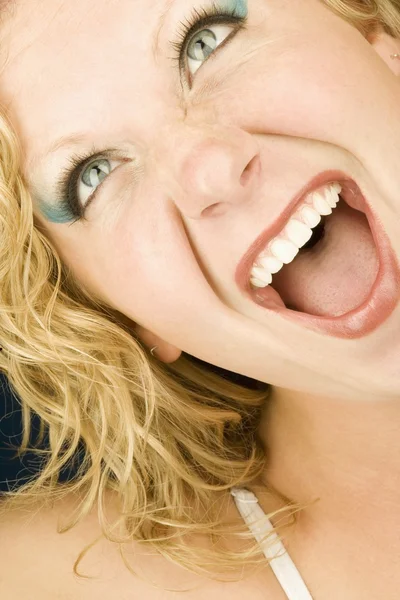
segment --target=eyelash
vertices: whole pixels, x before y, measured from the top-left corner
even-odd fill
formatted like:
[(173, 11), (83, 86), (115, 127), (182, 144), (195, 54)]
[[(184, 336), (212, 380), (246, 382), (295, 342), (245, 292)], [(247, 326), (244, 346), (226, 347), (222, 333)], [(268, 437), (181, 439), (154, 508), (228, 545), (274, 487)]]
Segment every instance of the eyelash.
[[(204, 29), (211, 24), (223, 23), (236, 24), (240, 30), (247, 24), (247, 17), (240, 16), (236, 11), (236, 7), (232, 10), (227, 9), (223, 9), (213, 2), (210, 7), (202, 7), (198, 9), (194, 9), (186, 21), (179, 24), (181, 28), (177, 35), (177, 41), (171, 42), (171, 46), (174, 51), (173, 61), (178, 62), (180, 70), (183, 70), (183, 59), (189, 44), (194, 35)], [(215, 52), (211, 55), (214, 56)]]
[[(92, 161), (99, 160), (110, 151), (105, 151), (99, 152), (94, 146), (86, 153), (77, 153), (69, 157), (67, 166), (62, 169), (59, 181), (56, 188), (56, 196), (63, 199), (60, 203), (62, 214), (66, 219), (72, 214), (76, 219), (70, 223), (69, 227), (81, 220), (86, 221), (84, 216), (85, 210), (79, 202), (76, 191), (80, 176)], [(98, 186), (87, 202), (92, 202), (95, 198), (97, 192), (101, 186)]]
[[(56, 194), (61, 200), (61, 209), (66, 217), (72, 214), (76, 219), (70, 223), (70, 226), (81, 220), (86, 221), (84, 216), (89, 204), (92, 203), (105, 180), (99, 185), (89, 198), (84, 208), (80, 204), (75, 191), (81, 175), (90, 163), (102, 159), (108, 160), (108, 156), (111, 150), (104, 150), (100, 151), (93, 146), (88, 153), (71, 155), (67, 166), (62, 170), (60, 179), (57, 185)], [(178, 63), (180, 72), (184, 70), (185, 55), (190, 42), (194, 35), (212, 24), (237, 24), (238, 30), (244, 28), (247, 22), (247, 16), (241, 16), (236, 11), (236, 7), (232, 10), (219, 8), (214, 1), (211, 6), (194, 9), (186, 21), (180, 23), (181, 28), (177, 35), (177, 40), (171, 43), (174, 53), (172, 60)], [(215, 55), (216, 51), (211, 54), (209, 58)], [(221, 43), (219, 48), (225, 44)]]

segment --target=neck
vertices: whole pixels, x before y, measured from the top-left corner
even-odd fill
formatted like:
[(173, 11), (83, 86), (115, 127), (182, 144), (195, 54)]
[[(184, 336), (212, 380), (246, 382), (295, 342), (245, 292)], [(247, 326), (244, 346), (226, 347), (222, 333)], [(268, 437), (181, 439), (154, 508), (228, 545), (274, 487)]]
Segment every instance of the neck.
[(383, 518), (398, 517), (400, 502), (400, 401), (352, 401), (317, 397), (274, 388), (266, 408), (259, 430), (266, 449), (268, 458), (266, 472), (263, 479), (292, 500), (304, 503), (320, 499), (307, 510), (308, 518), (316, 522), (334, 522), (346, 520), (351, 528), (365, 526), (366, 519), (376, 519), (376, 514), (382, 514)]

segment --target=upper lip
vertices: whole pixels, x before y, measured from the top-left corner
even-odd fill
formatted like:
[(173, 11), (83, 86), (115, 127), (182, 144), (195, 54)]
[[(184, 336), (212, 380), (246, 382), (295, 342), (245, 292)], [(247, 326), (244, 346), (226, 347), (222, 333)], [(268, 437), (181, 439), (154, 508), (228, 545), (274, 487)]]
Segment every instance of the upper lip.
[(331, 182), (338, 182), (351, 179), (341, 171), (332, 170), (320, 173), (316, 176), (302, 188), (275, 221), (268, 226), (259, 236), (254, 242), (242, 258), (237, 267), (235, 276), (235, 280), (240, 289), (246, 291), (250, 291), (250, 273), (256, 259), (269, 242), (281, 232), (288, 221), (297, 208), (298, 205), (302, 203), (307, 195)]

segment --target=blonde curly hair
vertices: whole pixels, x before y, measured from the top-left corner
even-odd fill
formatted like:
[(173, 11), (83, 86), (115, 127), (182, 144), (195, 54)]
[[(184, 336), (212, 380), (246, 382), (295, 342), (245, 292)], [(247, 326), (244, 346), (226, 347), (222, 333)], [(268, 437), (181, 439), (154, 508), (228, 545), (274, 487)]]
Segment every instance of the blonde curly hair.
[[(175, 364), (161, 365), (143, 348), (126, 318), (83, 290), (59, 258), (57, 251), (36, 225), (31, 199), (20, 172), (21, 149), (11, 127), (4, 115), (0, 120), (0, 333), (1, 337), (0, 368), (21, 400), (24, 432), (22, 444), (16, 451), (21, 455), (28, 451), (33, 415), (38, 415), (42, 424), (37, 446), (48, 436), (48, 450), (35, 448), (42, 465), (38, 478), (3, 495), (2, 510), (38, 499), (42, 502), (58, 500), (71, 493), (79, 494), (81, 505), (62, 530), (70, 530), (96, 506), (103, 536), (119, 545), (123, 557), (123, 545), (132, 541), (144, 544), (190, 571), (216, 579), (215, 575), (235, 572), (244, 565), (265, 566), (265, 556), (242, 520), (229, 526), (229, 532), (252, 541), (246, 551), (236, 553), (214, 546), (206, 551), (183, 543), (182, 533), (207, 535), (219, 541), (228, 530), (220, 521), (221, 500), (231, 488), (251, 485), (266, 469), (266, 452), (257, 434), (261, 413), (268, 397), (269, 386), (233, 375), (184, 355)], [(398, 0), (323, 0), (328, 7), (356, 27), (365, 36), (381, 28), (394, 37), (400, 37), (400, 6)], [(111, 525), (107, 519), (106, 490), (112, 490), (118, 500), (119, 519)], [(73, 464), (79, 455), (78, 475), (67, 483), (59, 482), (60, 473)], [(284, 498), (289, 519), (285, 527), (292, 526), (301, 507)], [(87, 547), (76, 560), (75, 570), (86, 551)]]

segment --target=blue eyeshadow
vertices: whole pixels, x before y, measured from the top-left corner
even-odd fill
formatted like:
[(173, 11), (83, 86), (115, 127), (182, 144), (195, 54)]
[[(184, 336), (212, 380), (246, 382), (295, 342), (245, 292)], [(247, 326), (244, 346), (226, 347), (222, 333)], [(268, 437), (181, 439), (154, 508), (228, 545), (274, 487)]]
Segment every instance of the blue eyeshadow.
[[(44, 217), (50, 222), (57, 224), (62, 224), (71, 223), (75, 218), (73, 214), (69, 212), (65, 207), (49, 204), (42, 200), (38, 202), (39, 208)], [(219, 0), (222, 10), (226, 10), (230, 14), (234, 15), (240, 18), (246, 18), (248, 15), (248, 0)]]
[(248, 0), (225, 0), (224, 4), (229, 12), (243, 18), (247, 17), (248, 13)]
[(72, 222), (74, 220), (74, 216), (66, 212), (64, 208), (50, 205), (43, 201), (40, 201), (39, 208), (44, 217), (49, 221), (56, 224), (64, 224)]

